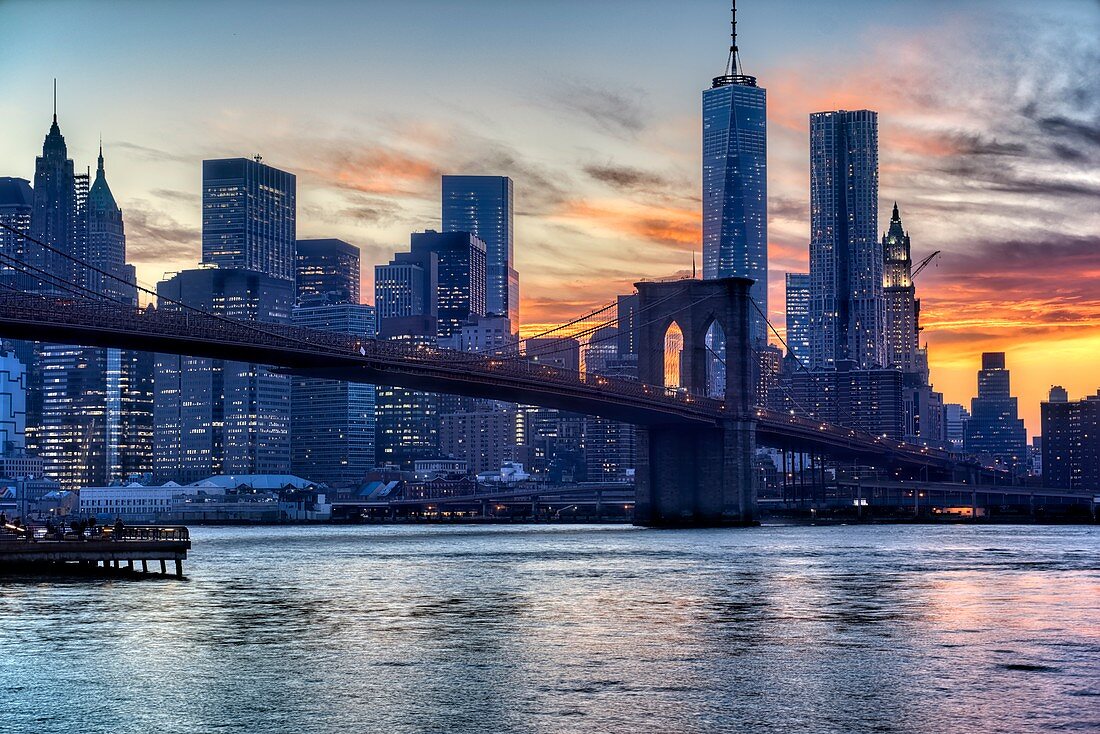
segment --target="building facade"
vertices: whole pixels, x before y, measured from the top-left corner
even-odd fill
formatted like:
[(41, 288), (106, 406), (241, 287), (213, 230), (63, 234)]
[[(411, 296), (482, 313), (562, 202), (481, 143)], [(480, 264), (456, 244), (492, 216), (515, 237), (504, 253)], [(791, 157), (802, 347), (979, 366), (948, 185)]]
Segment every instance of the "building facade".
[(486, 315), (486, 244), (473, 234), (462, 232), (441, 233), (429, 230), (422, 233), (412, 233), (411, 238), (411, 253), (421, 264), (435, 255), (437, 276), (436, 281), (435, 302), (438, 321), (438, 338), (447, 339), (472, 317)]
[(1070, 401), (1064, 389), (1057, 387), (1052, 388), (1048, 401), (1041, 403), (1042, 438), (1041, 447), (1041, 470), (1044, 486), (1085, 490), (1096, 492), (1100, 491), (1100, 392), (1077, 401)]
[(903, 228), (897, 203), (895, 201), (888, 231), (883, 235), (882, 244), (884, 259), (884, 293), (886, 316), (884, 332), (886, 357), (886, 365), (909, 373), (927, 371), (927, 360), (921, 358), (919, 343), (919, 301), (915, 296), (915, 288), (912, 278), (912, 260), (909, 234)]
[(491, 471), (499, 471), (505, 463), (518, 460), (515, 439), (516, 412), (513, 407), (502, 404), (492, 409), (454, 412), (441, 416), (439, 437), (440, 453), (445, 456), (466, 462), (469, 470), (474, 474)]
[[(164, 354), (155, 355), (155, 474), (159, 481), (191, 482), (213, 474), (288, 474), (291, 463), (290, 425), (291, 378), (253, 363)], [(251, 270), (202, 268), (178, 273), (158, 283), (158, 295), (234, 319), (264, 323), (289, 323), (294, 295), (292, 280), (277, 278)], [(161, 308), (172, 310), (178, 308), (170, 301), (162, 299)]]
[[(702, 155), (703, 277), (709, 279), (736, 276), (754, 279), (750, 294), (765, 315), (768, 307), (767, 172), (767, 133), (766, 90), (757, 84), (757, 79), (742, 72), (733, 42), (725, 73), (713, 79), (711, 87), (702, 92)], [(753, 311), (751, 334), (755, 341), (767, 341), (768, 329), (763, 316)]]
[(256, 271), (278, 279), (294, 281), (296, 266), (296, 177), (292, 174), (267, 165), (257, 156), (252, 159), (241, 158), (204, 160), (202, 170), (202, 262), (224, 268)]
[(811, 370), (835, 370), (841, 361), (852, 361), (862, 370), (886, 365), (886, 353), (883, 333), (886, 315), (883, 294), (884, 260), (878, 239), (878, 146), (877, 113), (869, 110), (818, 112), (810, 115), (811, 229), (810, 256), (811, 293)]
[(514, 244), (514, 204), (512, 179), (502, 176), (443, 175), (442, 180), (442, 228), (444, 232), (468, 232), (482, 240), (486, 247), (486, 262), (485, 313), (507, 317), (513, 329), (519, 329), (519, 275), (515, 267)]
[[(375, 465), (375, 387), (368, 384), (295, 376), (292, 387), (292, 470), (294, 474), (333, 486), (357, 482)], [(293, 325), (322, 330), (355, 335), (362, 338), (374, 338), (376, 331), (375, 308), (369, 305), (353, 303), (295, 307), (292, 318)]]
[(788, 353), (807, 366), (811, 358), (811, 316), (810, 312), (811, 296), (811, 279), (809, 273), (785, 273), (785, 285), (786, 341)]
[(971, 416), (966, 425), (965, 449), (968, 453), (989, 458), (1010, 469), (1022, 467), (1025, 463), (1027, 439), (1023, 420), (1018, 417), (1017, 398), (1010, 395), (1010, 377), (1003, 352), (982, 354), (982, 368), (978, 373), (978, 394), (971, 402)]
[(296, 273), (295, 278), (298, 303), (311, 303), (360, 304), (360, 252), (358, 248), (342, 240), (335, 239), (296, 240)]

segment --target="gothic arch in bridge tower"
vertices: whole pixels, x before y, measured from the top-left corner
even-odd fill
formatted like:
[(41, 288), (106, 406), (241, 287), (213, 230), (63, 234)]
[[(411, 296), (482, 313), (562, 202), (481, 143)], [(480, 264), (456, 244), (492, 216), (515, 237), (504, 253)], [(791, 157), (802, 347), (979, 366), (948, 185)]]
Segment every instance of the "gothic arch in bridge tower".
[(684, 336), (681, 328), (674, 318), (665, 330), (663, 342), (663, 375), (662, 386), (670, 388), (679, 388), (685, 386), (683, 367)]
[(725, 331), (718, 319), (713, 318), (704, 333), (704, 343), (706, 348), (705, 365), (705, 396), (723, 398), (725, 391), (726, 340)]

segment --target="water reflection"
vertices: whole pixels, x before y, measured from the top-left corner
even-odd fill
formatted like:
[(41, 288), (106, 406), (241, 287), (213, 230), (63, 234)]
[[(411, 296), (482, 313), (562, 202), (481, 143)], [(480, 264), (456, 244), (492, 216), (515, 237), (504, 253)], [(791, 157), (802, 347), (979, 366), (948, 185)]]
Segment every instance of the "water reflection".
[(198, 529), (186, 581), (0, 581), (0, 701), (13, 731), (560, 732), (787, 730), (810, 731), (1017, 731), (1098, 726), (1100, 683), (1100, 569), (1096, 529), (1027, 527), (769, 527), (744, 531), (649, 532), (625, 527), (353, 527)]

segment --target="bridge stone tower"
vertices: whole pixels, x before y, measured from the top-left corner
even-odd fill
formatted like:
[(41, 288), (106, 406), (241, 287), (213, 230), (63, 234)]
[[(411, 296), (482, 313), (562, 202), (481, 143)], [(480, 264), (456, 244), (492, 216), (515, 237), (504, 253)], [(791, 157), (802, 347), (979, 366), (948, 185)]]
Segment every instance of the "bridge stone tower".
[(752, 409), (752, 366), (750, 278), (635, 283), (639, 295), (638, 370), (639, 380), (650, 385), (666, 385), (666, 336), (678, 328), (682, 338), (678, 386), (693, 395), (706, 395), (708, 380), (708, 349), (705, 336), (716, 322), (725, 336), (724, 396), (726, 414), (712, 425), (651, 425), (638, 427), (637, 441), (635, 525), (662, 527), (709, 527), (750, 525), (758, 523), (757, 496), (754, 482), (755, 418)]

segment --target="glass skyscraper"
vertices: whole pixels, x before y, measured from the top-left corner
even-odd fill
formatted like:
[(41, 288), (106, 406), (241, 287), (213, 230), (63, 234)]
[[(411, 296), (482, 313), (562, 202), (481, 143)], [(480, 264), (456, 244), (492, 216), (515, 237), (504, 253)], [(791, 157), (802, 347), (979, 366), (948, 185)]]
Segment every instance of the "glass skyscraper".
[[(729, 64), (724, 74), (713, 79), (711, 88), (703, 91), (703, 277), (709, 279), (736, 276), (754, 279), (751, 295), (763, 312), (767, 314), (768, 292), (766, 89), (758, 86), (756, 78), (741, 73), (735, 42), (731, 44)], [(768, 332), (764, 318), (753, 309), (751, 333), (754, 340), (766, 341)]]
[(358, 304), (360, 300), (360, 252), (357, 247), (338, 239), (312, 239), (296, 241), (296, 282), (297, 296), (300, 303), (313, 303)]
[(418, 258), (424, 259), (435, 253), (437, 260), (436, 302), (438, 319), (438, 339), (450, 338), (473, 315), (484, 316), (486, 312), (485, 270), (486, 266), (486, 245), (476, 236), (466, 232), (441, 233), (430, 230), (422, 233), (412, 233), (411, 238), (411, 253)]
[(785, 273), (786, 341), (789, 353), (805, 364), (809, 362), (811, 343), (810, 309), (811, 297), (811, 279), (809, 273)]
[[(292, 472), (308, 480), (337, 485), (359, 481), (375, 462), (375, 387), (369, 384), (296, 376), (293, 380), (292, 407)], [(321, 330), (355, 335), (364, 338), (374, 338), (376, 331), (375, 308), (369, 305), (353, 303), (298, 306), (294, 311), (292, 321), (294, 325)]]
[[(164, 354), (157, 354), (155, 374), (155, 473), (159, 481), (193, 482), (215, 474), (288, 474), (291, 463), (290, 426), (291, 378), (253, 363)], [(257, 322), (288, 323), (294, 298), (292, 280), (276, 278), (255, 271), (209, 267), (180, 272), (158, 283), (158, 295), (231, 318)], [(159, 308), (170, 310), (179, 308), (163, 299)]]
[(295, 276), (296, 208), (296, 176), (264, 164), (257, 156), (253, 159), (238, 158), (203, 161), (202, 222), (202, 261), (219, 267), (252, 270), (282, 279), (293, 280)]
[(853, 361), (857, 367), (866, 369), (886, 365), (885, 303), (883, 295), (884, 259), (878, 236), (878, 158), (877, 113), (869, 110), (847, 111), (818, 112), (810, 115), (811, 232), (810, 253), (812, 336), (810, 367), (815, 370), (835, 369), (840, 361)]
[(475, 235), (486, 244), (486, 313), (507, 316), (514, 332), (519, 330), (519, 275), (515, 269), (513, 227), (514, 208), (512, 179), (502, 176), (444, 175), (442, 181), (442, 227), (444, 232), (468, 232)]

